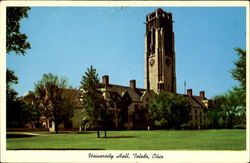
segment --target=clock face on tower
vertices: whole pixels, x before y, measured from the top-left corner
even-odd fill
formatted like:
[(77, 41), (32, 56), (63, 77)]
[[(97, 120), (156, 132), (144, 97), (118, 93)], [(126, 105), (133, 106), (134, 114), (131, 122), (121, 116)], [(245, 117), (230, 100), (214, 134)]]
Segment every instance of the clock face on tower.
[(154, 58), (153, 60), (152, 58), (150, 61), (150, 66), (153, 66), (155, 62)]

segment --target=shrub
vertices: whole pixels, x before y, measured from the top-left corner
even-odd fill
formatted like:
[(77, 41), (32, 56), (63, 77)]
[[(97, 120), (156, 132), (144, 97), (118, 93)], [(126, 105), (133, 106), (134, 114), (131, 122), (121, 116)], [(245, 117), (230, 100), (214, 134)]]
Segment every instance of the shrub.
[(190, 129), (190, 128), (186, 123), (181, 125), (181, 129)]
[(246, 129), (246, 125), (244, 124), (239, 124), (232, 127), (235, 129)]

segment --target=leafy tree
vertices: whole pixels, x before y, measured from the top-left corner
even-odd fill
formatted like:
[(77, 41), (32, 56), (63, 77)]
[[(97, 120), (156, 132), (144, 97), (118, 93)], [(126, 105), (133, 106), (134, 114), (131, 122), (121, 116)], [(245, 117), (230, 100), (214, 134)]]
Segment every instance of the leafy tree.
[(7, 118), (7, 126), (8, 128), (12, 127), (16, 127), (19, 126), (18, 123), (19, 121), (15, 122), (16, 118), (14, 116), (19, 114), (19, 110), (15, 110), (21, 106), (19, 105), (18, 107), (17, 98), (18, 93), (12, 88), (13, 84), (17, 84), (18, 83), (18, 79), (15, 74), (14, 71), (10, 70), (7, 70), (6, 77), (7, 82), (6, 83), (6, 97), (7, 103), (6, 101), (7, 107), (7, 114), (6, 112)]
[(232, 76), (235, 80), (239, 81), (240, 85), (241, 86), (235, 87), (233, 88), (232, 93), (235, 94), (235, 97), (237, 100), (238, 105), (246, 109), (246, 51), (239, 48), (235, 48), (235, 52), (236, 51), (239, 58), (238, 60), (234, 62), (235, 66), (235, 67), (231, 72)]
[(170, 126), (170, 122), (171, 108), (171, 104), (168, 102), (171, 102), (173, 98), (174, 95), (169, 93), (160, 93), (160, 94), (155, 96), (151, 102), (150, 104), (149, 113), (151, 117), (154, 121), (156, 126), (163, 126), (168, 128)]
[(21, 104), (17, 98), (18, 93), (12, 88), (13, 84), (17, 84), (18, 83), (18, 79), (14, 72), (14, 71), (7, 69), (6, 76), (6, 113), (7, 119), (6, 117), (7, 123), (7, 127), (10, 128), (14, 127), (18, 127), (22, 126), (20, 123), (19, 115), (22, 110), (21, 108)]
[(6, 91), (7, 95), (7, 100), (14, 100), (16, 97), (18, 93), (12, 88), (13, 84), (17, 84), (18, 82), (18, 78), (15, 74), (14, 71), (8, 69), (6, 75), (7, 83), (6, 81), (7, 86), (5, 87), (7, 87)]
[[(101, 86), (101, 84), (99, 81), (98, 74), (96, 73), (96, 69), (92, 66), (86, 70), (88, 71), (84, 73), (86, 74), (82, 76), (82, 79), (80, 83), (80, 89), (84, 91), (83, 92), (81, 97), (83, 104), (83, 120), (85, 124), (85, 128), (89, 127), (93, 128), (97, 130), (97, 137), (100, 138), (100, 130), (103, 126), (104, 125), (106, 126), (105, 119), (107, 116), (107, 107), (106, 102), (104, 99), (100, 90)], [(105, 137), (106, 135), (106, 127), (105, 128)]]
[(214, 97), (211, 101), (213, 102), (210, 102), (209, 106), (209, 110), (207, 114), (207, 116), (211, 123), (210, 124), (211, 127), (214, 128), (221, 128), (221, 126), (220, 121), (222, 117), (221, 112), (221, 108), (220, 106), (222, 102), (218, 96)]
[(239, 55), (239, 59), (238, 60), (234, 62), (235, 66), (235, 68), (231, 71), (232, 77), (236, 80), (240, 82), (241, 89), (242, 87), (244, 91), (245, 89), (246, 91), (246, 51), (239, 48), (235, 48), (235, 52), (236, 50), (238, 57)]
[(154, 121), (156, 126), (162, 126), (168, 128), (180, 128), (182, 124), (188, 123), (189, 119), (189, 113), (191, 109), (191, 105), (189, 100), (185, 97), (179, 95), (175, 95), (171, 93), (164, 92), (159, 94), (154, 97), (150, 104), (149, 114)]
[(20, 54), (25, 55), (26, 51), (26, 50), (31, 48), (30, 43), (26, 41), (28, 37), (24, 34), (20, 32), (20, 20), (23, 18), (28, 18), (28, 14), (27, 13), (30, 8), (28, 7), (7, 7), (6, 29), (6, 45), (7, 53), (9, 53), (13, 50), (16, 54)]
[[(26, 35), (21, 33), (20, 30), (20, 22), (22, 18), (28, 18), (28, 14), (27, 13), (30, 8), (28, 7), (7, 7), (6, 27), (6, 47), (7, 53), (14, 52), (17, 54), (21, 54), (24, 55), (26, 54), (26, 50), (31, 48), (30, 44), (31, 43), (27, 42), (27, 37)], [(10, 85), (13, 84), (17, 84), (18, 79), (15, 75), (13, 70), (11, 70), (7, 69), (6, 76), (7, 82), (7, 93), (12, 91), (13, 93), (13, 88), (11, 91)]]
[(191, 110), (191, 104), (188, 98), (184, 97), (180, 95), (176, 95), (178, 96), (175, 96), (172, 102), (171, 115), (172, 113), (173, 122), (172, 126), (173, 126), (178, 129), (180, 128), (182, 124), (184, 124), (188, 123), (189, 119), (189, 114)]
[[(20, 30), (20, 22), (22, 18), (28, 18), (28, 14), (27, 13), (30, 8), (28, 7), (7, 7), (6, 28), (6, 47), (7, 53), (14, 52), (17, 54), (21, 54), (25, 56), (26, 50), (31, 48), (30, 45), (27, 41), (27, 37), (26, 35), (21, 33)], [(12, 84), (16, 84), (18, 83), (18, 79), (15, 74), (13, 70), (7, 69), (6, 76), (7, 82), (6, 80), (7, 86), (7, 100), (9, 100), (10, 99), (8, 95), (11, 95), (13, 100), (16, 97), (17, 93), (11, 86)]]
[(38, 109), (32, 105), (25, 102), (24, 102), (22, 98), (18, 98), (13, 101), (7, 101), (7, 107), (8, 105), (7, 114), (7, 126), (8, 128), (12, 128), (27, 127), (25, 126), (29, 123), (32, 124), (36, 127), (39, 127), (40, 125), (39, 119), (40, 117), (40, 113)]
[(19, 127), (26, 127), (24, 126), (28, 123), (32, 123), (37, 124), (39, 121), (39, 111), (34, 107), (24, 102), (22, 98), (19, 98), (17, 97), (18, 93), (12, 88), (13, 84), (17, 84), (18, 83), (18, 79), (15, 74), (14, 71), (10, 70), (8, 70), (7, 73), (7, 89), (6, 93), (7, 105), (7, 126), (8, 128)]
[[(36, 115), (37, 112), (34, 113), (34, 108), (30, 107), (29, 105), (24, 103), (20, 98), (17, 98), (18, 93), (12, 88), (12, 85), (18, 83), (18, 79), (13, 70), (7, 69), (6, 74), (6, 86), (7, 114), (7, 127), (23, 127), (26, 122), (27, 124), (28, 120), (31, 120), (35, 119), (38, 117), (32, 115)], [(14, 52), (17, 54), (21, 54), (25, 56), (26, 50), (31, 48), (29, 43), (27, 41), (27, 37), (26, 35), (21, 33), (20, 30), (20, 20), (23, 18), (27, 18), (28, 16), (27, 12), (31, 8), (25, 7), (7, 7), (6, 28), (6, 47), (7, 53)], [(28, 108), (31, 110), (24, 110)]]
[(234, 62), (235, 66), (235, 68), (230, 72), (232, 76), (235, 80), (239, 81), (240, 85), (241, 86), (234, 87), (233, 89), (222, 95), (215, 96), (213, 99), (213, 104), (208, 114), (210, 119), (213, 121), (214, 125), (213, 127), (219, 127), (220, 123), (219, 125), (220, 118), (218, 117), (221, 117), (224, 122), (224, 126), (220, 126), (221, 127), (233, 128), (234, 125), (238, 125), (240, 124), (244, 125), (246, 122), (246, 51), (239, 48), (235, 48), (235, 52), (236, 51), (239, 58), (238, 60)]
[(36, 103), (41, 110), (42, 110), (46, 117), (53, 121), (55, 124), (55, 129), (56, 133), (59, 133), (59, 124), (70, 119), (73, 115), (73, 111), (75, 106), (75, 99), (76, 99), (75, 95), (72, 91), (68, 91), (73, 87), (70, 86), (65, 78), (60, 78), (57, 76), (50, 73), (46, 74), (44, 74), (42, 79), (35, 84), (35, 97)]
[[(240, 103), (238, 99), (237, 94), (233, 91), (228, 91), (228, 92), (222, 95), (219, 95), (213, 98), (213, 103), (212, 107), (213, 107), (209, 113), (212, 117), (213, 122), (216, 124), (214, 127), (218, 127), (220, 126), (218, 125), (223, 125), (219, 127), (234, 128), (233, 127), (235, 124), (236, 126), (238, 122), (239, 124), (239, 119), (243, 120), (243, 122), (245, 118), (241, 119), (243, 117), (245, 117), (245, 110), (244, 108), (240, 106)], [(220, 118), (222, 118), (221, 120), (223, 120), (222, 124), (220, 124)], [(216, 115), (211, 115), (211, 114), (215, 114)]]
[(238, 60), (234, 62), (235, 66), (235, 67), (231, 72), (232, 76), (235, 80), (239, 81), (240, 85), (239, 87), (235, 87), (233, 88), (233, 92), (235, 93), (239, 103), (242, 107), (246, 107), (246, 51), (239, 48), (235, 48), (235, 52), (236, 51), (239, 58)]

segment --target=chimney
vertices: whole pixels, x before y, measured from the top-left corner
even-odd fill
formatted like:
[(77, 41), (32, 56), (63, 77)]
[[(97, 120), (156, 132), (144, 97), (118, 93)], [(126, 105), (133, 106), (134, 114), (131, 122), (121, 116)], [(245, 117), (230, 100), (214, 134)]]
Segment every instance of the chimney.
[(205, 99), (205, 91), (200, 91), (200, 97), (203, 99)]
[(187, 95), (190, 97), (192, 97), (192, 89), (187, 89)]
[(106, 88), (109, 84), (109, 76), (108, 75), (104, 75), (102, 78), (103, 83)]
[(137, 88), (136, 87), (136, 80), (130, 80), (130, 87), (133, 89)]

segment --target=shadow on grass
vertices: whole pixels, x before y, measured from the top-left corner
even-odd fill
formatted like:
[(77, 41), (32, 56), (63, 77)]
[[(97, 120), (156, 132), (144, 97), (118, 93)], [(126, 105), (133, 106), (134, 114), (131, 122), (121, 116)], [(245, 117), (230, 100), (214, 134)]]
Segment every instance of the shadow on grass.
[(9, 150), (105, 150), (105, 148), (14, 148), (12, 149), (6, 149)]
[(100, 137), (105, 139), (114, 138), (136, 138), (136, 136), (109, 136), (105, 137)]
[(94, 131), (82, 131), (80, 132), (75, 133), (77, 134), (92, 134), (97, 132)]
[(38, 135), (34, 135), (22, 134), (7, 134), (6, 137), (9, 138), (25, 138), (37, 136)]

